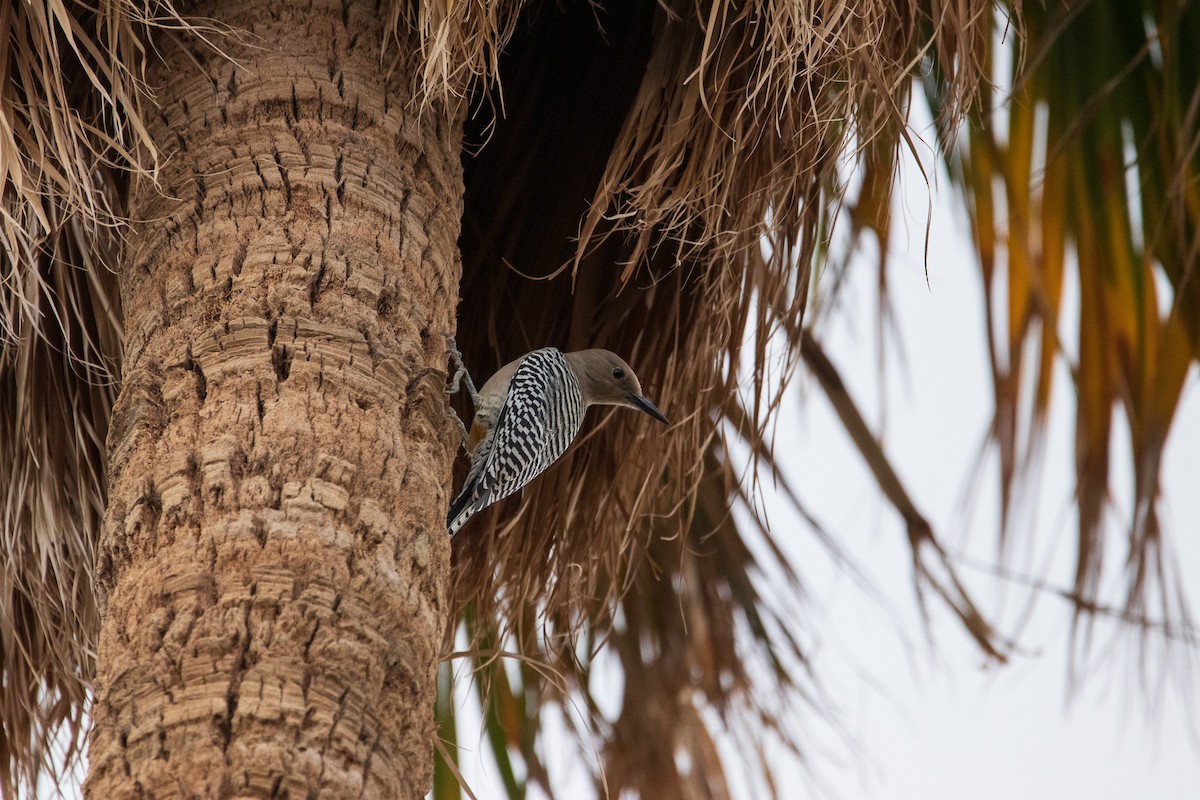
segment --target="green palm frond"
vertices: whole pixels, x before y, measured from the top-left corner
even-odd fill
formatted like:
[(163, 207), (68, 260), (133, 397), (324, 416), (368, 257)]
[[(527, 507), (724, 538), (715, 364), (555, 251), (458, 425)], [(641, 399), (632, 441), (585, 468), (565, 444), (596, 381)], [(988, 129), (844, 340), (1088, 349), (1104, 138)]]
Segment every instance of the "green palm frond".
[[(944, 150), (950, 172), (966, 199), (978, 249), (985, 293), (996, 415), (992, 434), (999, 451), (1005, 510), (1011, 509), (1014, 485), (1036, 455), (1052, 400), (1052, 373), (1060, 358), (1067, 361), (1076, 394), (1076, 480), (1079, 517), (1074, 595), (1082, 616), (1099, 602), (1106, 510), (1112, 480), (1109, 454), (1116, 436), (1114, 412), (1122, 411), (1132, 437), (1134, 504), (1125, 520), (1125, 612), (1141, 617), (1148, 609), (1166, 617), (1186, 614), (1163, 558), (1164, 534), (1158, 521), (1159, 475), (1163, 448), (1190, 369), (1200, 355), (1200, 276), (1195, 275), (1200, 213), (1196, 184), (1200, 76), (1194, 59), (1200, 16), (1196, 5), (1100, 1), (1067, 6), (1024, 5), (1027, 44), (993, 80), (1012, 92), (988, 91), (960, 139), (948, 139)], [(1072, 270), (1079, 289), (1079, 322), (1066, 313), (1064, 283)], [(935, 82), (926, 91), (935, 110), (943, 103)], [(1027, 418), (1020, 411), (1026, 401), (1032, 410)]]

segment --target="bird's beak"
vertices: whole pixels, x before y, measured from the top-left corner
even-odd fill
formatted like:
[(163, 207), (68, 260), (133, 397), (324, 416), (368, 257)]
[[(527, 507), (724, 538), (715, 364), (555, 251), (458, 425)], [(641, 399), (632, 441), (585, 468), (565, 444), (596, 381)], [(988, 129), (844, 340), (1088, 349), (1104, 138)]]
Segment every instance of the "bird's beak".
[(665, 424), (669, 424), (668, 420), (654, 403), (644, 396), (638, 395), (630, 395), (630, 401), (633, 406), (643, 411), (656, 420)]

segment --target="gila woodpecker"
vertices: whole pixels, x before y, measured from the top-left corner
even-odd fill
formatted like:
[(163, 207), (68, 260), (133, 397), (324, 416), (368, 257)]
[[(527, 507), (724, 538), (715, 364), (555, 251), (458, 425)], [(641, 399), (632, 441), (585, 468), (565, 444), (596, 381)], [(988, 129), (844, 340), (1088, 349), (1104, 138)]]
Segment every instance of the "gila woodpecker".
[[(552, 347), (531, 352), (503, 367), (485, 383), (479, 394), (471, 393), (477, 410), (466, 442), (472, 464), (462, 490), (450, 507), (446, 526), (453, 537), (472, 515), (522, 488), (561, 456), (579, 431), (586, 409), (592, 405), (620, 405), (638, 409), (666, 424), (666, 416), (643, 394), (638, 378), (624, 361), (609, 350), (593, 349), (565, 354)], [(459, 367), (456, 378), (465, 372), (451, 340), (452, 353)]]

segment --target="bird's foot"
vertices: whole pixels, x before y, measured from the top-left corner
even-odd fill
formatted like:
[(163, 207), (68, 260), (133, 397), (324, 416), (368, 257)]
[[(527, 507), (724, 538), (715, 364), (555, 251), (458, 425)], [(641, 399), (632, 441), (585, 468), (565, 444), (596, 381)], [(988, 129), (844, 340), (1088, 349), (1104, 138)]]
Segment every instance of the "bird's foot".
[[(447, 379), (446, 395), (456, 394), (464, 383), (476, 410), (480, 407), (481, 398), (463, 362), (461, 352), (458, 348), (453, 336), (447, 333), (441, 333), (447, 341), (449, 356), (455, 366), (455, 372)], [(451, 414), (460, 432), (462, 445), (466, 450), (469, 437), (467, 429), (461, 418), (451, 408)]]
[(448, 410), (460, 432), (461, 444), (466, 451), (468, 448), (469, 435), (466, 427), (462, 420), (452, 408)]
[(462, 354), (457, 345), (454, 338), (450, 333), (444, 333), (440, 334), (446, 339), (449, 353), (449, 357), (455, 366), (455, 370), (449, 378), (446, 390), (447, 395), (456, 394), (460, 389), (460, 385), (464, 383), (475, 408), (478, 409), (481, 403), (481, 398), (463, 361)]

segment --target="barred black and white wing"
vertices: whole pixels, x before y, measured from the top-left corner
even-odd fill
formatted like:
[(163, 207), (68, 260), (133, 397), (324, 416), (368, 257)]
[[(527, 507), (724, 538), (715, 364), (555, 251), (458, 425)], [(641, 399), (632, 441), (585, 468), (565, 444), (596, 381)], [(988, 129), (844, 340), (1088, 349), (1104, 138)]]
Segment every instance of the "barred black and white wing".
[(491, 432), (479, 445), (469, 474), (460, 494), (451, 505), (447, 523), (450, 534), (454, 535), (473, 514), (522, 488), (561, 456), (578, 433), (586, 409), (578, 379), (561, 352), (553, 347), (530, 352), (520, 363), (510, 383), (506, 398)]

